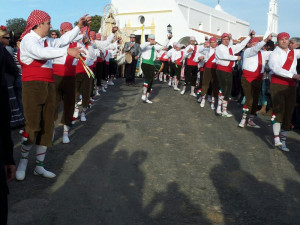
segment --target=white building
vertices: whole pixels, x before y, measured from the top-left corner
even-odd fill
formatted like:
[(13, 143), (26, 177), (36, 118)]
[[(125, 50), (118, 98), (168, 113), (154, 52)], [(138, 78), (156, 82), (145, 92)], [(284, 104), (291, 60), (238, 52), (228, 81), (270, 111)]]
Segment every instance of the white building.
[(273, 33), (278, 34), (278, 5), (277, 0), (270, 0), (268, 16), (268, 22), (267, 33)]
[(138, 19), (140, 15), (145, 17), (144, 30), (144, 35), (155, 34), (156, 36), (156, 40), (161, 43), (166, 39), (167, 33), (167, 27), (170, 23), (173, 29), (173, 37), (172, 41), (178, 41), (188, 36), (195, 36), (199, 42), (204, 42), (205, 37), (218, 36), (225, 32), (231, 33), (234, 39), (247, 35), (249, 31), (249, 23), (224, 12), (219, 4), (214, 8), (209, 7), (194, 0), (132, 0), (128, 1), (120, 0), (111, 0), (111, 3), (117, 8), (118, 12), (119, 27), (126, 32), (138, 35), (142, 35), (142, 26)]

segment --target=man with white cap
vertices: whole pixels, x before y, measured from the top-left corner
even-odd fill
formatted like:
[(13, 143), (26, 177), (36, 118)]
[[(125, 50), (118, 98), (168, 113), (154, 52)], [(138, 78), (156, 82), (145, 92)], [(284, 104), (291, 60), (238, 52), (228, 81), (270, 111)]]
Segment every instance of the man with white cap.
[(238, 126), (242, 128), (245, 126), (248, 114), (249, 116), (247, 127), (260, 128), (260, 126), (256, 125), (253, 120), (255, 116), (258, 104), (259, 96), (261, 91), (263, 74), (264, 74), (265, 66), (266, 62), (269, 58), (271, 51), (263, 51), (261, 50), (265, 45), (268, 41), (272, 39), (272, 37), (270, 34), (266, 39), (260, 42), (257, 37), (252, 38), (249, 43), (249, 47), (244, 51), (243, 60), (243, 74), (241, 80), (242, 87), (245, 95), (245, 103), (243, 107), (243, 113), (241, 121)]
[(185, 79), (184, 85), (182, 90), (181, 94), (184, 94), (186, 90), (186, 85), (189, 84), (191, 85), (191, 91), (190, 95), (196, 97), (195, 90), (196, 83), (198, 70), (198, 62), (195, 62), (194, 59), (197, 53), (199, 53), (203, 51), (204, 48), (205, 47), (196, 45), (196, 41), (195, 37), (191, 36), (190, 39), (190, 45), (189, 45), (185, 48), (186, 58)]
[(229, 99), (231, 94), (232, 84), (232, 73), (235, 62), (241, 60), (241, 56), (235, 56), (235, 54), (239, 53), (247, 44), (255, 33), (254, 31), (251, 31), (249, 36), (244, 39), (240, 44), (230, 46), (230, 34), (224, 33), (221, 37), (223, 43), (216, 48), (216, 56), (217, 72), (216, 70), (219, 86), (219, 98), (217, 110), (217, 114), (221, 115), (224, 117), (232, 117), (232, 115), (227, 112), (227, 108)]
[(172, 80), (175, 75), (175, 65), (172, 61), (171, 59), (172, 57), (173, 52), (177, 50), (175, 49), (177, 44), (179, 43), (175, 42), (173, 44), (173, 48), (172, 48), (167, 52), (167, 56), (169, 57), (170, 66), (169, 64), (170, 69), (169, 76), (169, 82), (168, 84), (171, 88), (172, 84), (174, 87), (173, 82)]
[(162, 49), (168, 45), (169, 41), (172, 37), (172, 34), (168, 35), (168, 38), (162, 46), (156, 44), (155, 37), (155, 35), (151, 34), (148, 37), (148, 41), (140, 45), (142, 52), (142, 70), (145, 78), (143, 90), (142, 99), (145, 103), (152, 103), (149, 99), (150, 94), (152, 91), (152, 86), (154, 74), (154, 62), (156, 58), (157, 51)]
[(175, 71), (175, 75), (173, 76), (174, 88), (175, 91), (179, 91), (178, 85), (180, 80), (181, 72), (182, 67), (184, 58), (186, 57), (186, 52), (180, 48), (182, 48), (182, 45), (178, 43), (177, 43), (175, 47), (175, 51), (172, 52), (171, 60), (174, 65)]
[(289, 49), (289, 43), (290, 35), (284, 32), (277, 35), (278, 45), (271, 54), (269, 60), (269, 66), (271, 70), (271, 83), (270, 88), (272, 100), (273, 107), (273, 114), (271, 120), (273, 125), (273, 129), (275, 146), (279, 148), (284, 151), (289, 151), (286, 145), (287, 136), (290, 129), (290, 125), (293, 111), (296, 101), (296, 80), (300, 80), (300, 75), (298, 74), (296, 69), (297, 65), (297, 59), (300, 59), (300, 49)]
[(78, 58), (81, 52), (78, 48), (59, 48), (70, 44), (79, 34), (80, 29), (87, 20), (86, 16), (82, 17), (79, 21), (76, 27), (58, 39), (52, 39), (47, 37), (51, 26), (50, 17), (46, 12), (38, 10), (33, 10), (27, 20), (27, 25), (20, 39), (22, 39), (18, 56), (19, 61), (22, 67), (22, 80), (23, 86), (22, 95), (26, 122), (21, 145), (21, 159), (17, 169), (16, 176), (17, 180), (24, 180), (28, 161), (29, 152), (33, 144), (36, 144), (36, 166), (34, 170), (34, 175), (38, 175), (49, 178), (55, 177), (55, 174), (46, 170), (43, 165), (48, 146), (52, 146), (52, 142), (54, 126), (55, 102), (55, 88), (52, 65), (52, 59), (55, 58), (65, 56), (67, 53), (73, 57)]
[(133, 34), (131, 34), (130, 37), (130, 42), (126, 42), (124, 48), (126, 54), (131, 54), (132, 60), (132, 62), (130, 63), (126, 63), (125, 66), (125, 74), (126, 84), (129, 85), (135, 85), (135, 78), (136, 66), (138, 58), (141, 56), (141, 51), (140, 46), (137, 42), (136, 44), (136, 36)]

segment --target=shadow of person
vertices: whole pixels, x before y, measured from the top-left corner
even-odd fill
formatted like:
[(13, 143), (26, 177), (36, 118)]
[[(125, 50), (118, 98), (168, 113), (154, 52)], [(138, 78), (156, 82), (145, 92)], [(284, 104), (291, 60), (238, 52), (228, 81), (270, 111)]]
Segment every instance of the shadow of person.
[(152, 224), (177, 225), (181, 225), (188, 224), (193, 225), (200, 224), (202, 225), (211, 224), (202, 214), (201, 209), (199, 206), (192, 204), (188, 197), (184, 193), (180, 191), (178, 184), (174, 182), (168, 184), (166, 192), (157, 193), (153, 198), (151, 202), (144, 208), (145, 214), (150, 216), (152, 219)]
[(294, 167), (296, 171), (300, 174), (300, 151), (298, 150), (300, 145), (300, 144), (299, 140), (292, 138), (288, 137), (287, 140), (287, 146), (291, 151), (289, 152), (285, 152), (283, 153), (287, 158), (289, 161)]
[(224, 223), (229, 225), (236, 224), (242, 225), (243, 224), (270, 225), (279, 224), (296, 224), (300, 221), (299, 208), (299, 201), (296, 200), (286, 192), (288, 191), (282, 192), (272, 185), (265, 182), (260, 182), (252, 175), (241, 169), (238, 159), (233, 155), (229, 153), (220, 153), (221, 164), (211, 170), (210, 176), (218, 193), (224, 217)]

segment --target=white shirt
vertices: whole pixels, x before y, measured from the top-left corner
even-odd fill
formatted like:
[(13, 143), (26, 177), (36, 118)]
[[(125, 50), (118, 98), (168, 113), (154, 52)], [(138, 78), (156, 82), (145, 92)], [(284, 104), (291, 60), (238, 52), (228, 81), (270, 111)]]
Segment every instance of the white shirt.
[(289, 49), (287, 52), (280, 48), (281, 47), (276, 47), (272, 53), (270, 55), (269, 62), (269, 66), (271, 70), (270, 74), (275, 74), (279, 76), (290, 78), (294, 77), (292, 76), (296, 74), (297, 74), (296, 68), (297, 66), (297, 59), (299, 59), (300, 57), (300, 49), (294, 49), (294, 58), (293, 63), (289, 71), (286, 70), (282, 68), (285, 63), (288, 55), (290, 51)]
[(156, 57), (161, 58), (161, 57), (164, 53), (163, 59), (168, 60), (169, 59), (168, 52), (164, 50), (161, 50), (158, 54), (158, 56)]
[[(225, 66), (229, 66), (230, 62), (232, 61), (236, 61), (238, 58), (238, 56), (233, 56), (236, 54), (240, 52), (247, 44), (251, 38), (249, 37), (245, 38), (240, 44), (230, 46), (226, 46), (222, 44), (217, 47), (216, 50), (216, 63), (219, 65)], [(233, 52), (233, 55), (230, 55), (229, 50), (231, 48)], [(233, 66), (233, 68), (235, 64), (234, 62)]]
[(157, 51), (158, 51), (166, 47), (168, 44), (170, 40), (168, 39), (167, 39), (162, 46), (155, 44), (157, 45), (150, 45), (150, 42), (146, 42), (140, 45), (140, 47), (142, 51), (142, 55), (141, 55), (143, 59), (149, 60), (151, 57), (152, 47), (154, 46), (155, 51), (154, 52), (154, 56), (153, 60), (155, 60), (157, 56)]
[[(189, 45), (185, 48), (186, 58), (190, 58), (192, 55), (194, 51), (194, 47), (195, 45)], [(196, 56), (198, 52), (199, 53), (203, 52), (204, 46), (196, 45), (196, 52), (195, 54)], [(193, 51), (189, 52), (188, 52), (191, 48)]]
[(176, 61), (176, 60), (180, 59), (183, 52), (183, 56), (180, 62), (184, 61), (183, 60), (186, 56), (186, 52), (183, 50), (179, 50), (181, 51), (174, 50), (176, 51), (173, 51), (171, 58), (171, 60), (174, 64)]
[(260, 49), (267, 43), (264, 41), (262, 41), (258, 43), (253, 47), (252, 48), (248, 48), (244, 51), (243, 60), (243, 69), (253, 72), (255, 72), (258, 67), (258, 52), (260, 51), (262, 55), (262, 70), (259, 72), (264, 74), (266, 62), (269, 58), (269, 57), (272, 52), (270, 51), (264, 51)]
[[(205, 64), (211, 57), (214, 53), (215, 55), (216, 48), (209, 47), (211, 48), (205, 48), (205, 51), (203, 53), (205, 58), (204, 59)], [(216, 63), (216, 58), (211, 62)]]
[(112, 43), (115, 36), (116, 35), (112, 33), (112, 34), (109, 35), (106, 40), (102, 41), (98, 40), (94, 40), (93, 43), (94, 43), (96, 48), (97, 48), (101, 51), (104, 52), (108, 46)]
[[(66, 61), (67, 55), (66, 53), (64, 56), (56, 58), (53, 59), (52, 63), (55, 64), (64, 65)], [(81, 34), (77, 36), (73, 41), (73, 42), (77, 42), (82, 41), (83, 35)], [(76, 66), (78, 62), (78, 59), (74, 58), (73, 61), (72, 65)], [(69, 47), (69, 45), (67, 45), (61, 48), (65, 48), (68, 49)]]
[[(68, 32), (60, 38), (54, 39), (47, 37), (41, 38), (37, 33), (32, 30), (26, 35), (24, 37), (21, 42), (20, 47), (20, 59), (22, 63), (29, 65), (35, 60), (49, 60), (41, 67), (46, 68), (52, 68), (52, 59), (68, 55), (67, 54), (67, 48), (63, 48), (69, 45), (78, 35), (80, 30), (78, 26), (75, 26), (72, 30)], [(44, 46), (45, 39), (47, 42), (48, 46), (46, 49)]]
[(173, 48), (171, 49), (167, 52), (168, 57), (171, 58), (174, 51), (177, 51)]
[(77, 46), (82, 48), (79, 50), (82, 50), (86, 53), (81, 53), (86, 59), (85, 58), (85, 63), (89, 66), (93, 65), (95, 63), (93, 62), (97, 60), (97, 58), (96, 53), (93, 47), (92, 46), (88, 46), (88, 49), (86, 49), (85, 45), (81, 43), (77, 43)]

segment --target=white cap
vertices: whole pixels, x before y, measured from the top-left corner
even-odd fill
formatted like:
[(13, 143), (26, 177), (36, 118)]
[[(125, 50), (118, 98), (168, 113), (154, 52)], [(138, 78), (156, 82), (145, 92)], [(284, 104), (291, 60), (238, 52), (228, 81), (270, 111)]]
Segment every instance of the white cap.
[(193, 36), (191, 36), (190, 39), (190, 41), (196, 41), (196, 38)]
[(150, 34), (149, 36), (148, 34), (148, 38), (153, 39), (155, 39), (155, 35), (154, 34)]
[(176, 48), (181, 48), (183, 46), (181, 44), (177, 43), (176, 46)]

